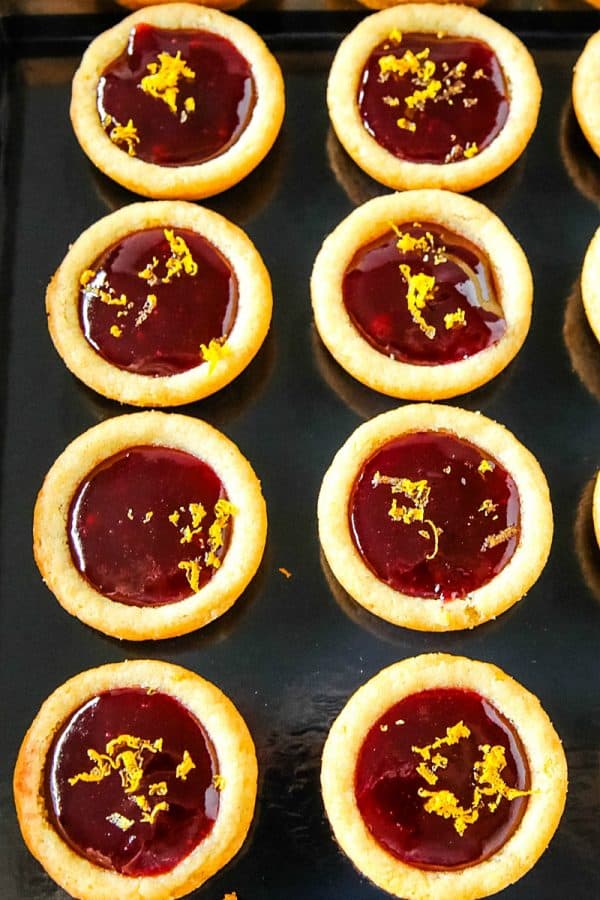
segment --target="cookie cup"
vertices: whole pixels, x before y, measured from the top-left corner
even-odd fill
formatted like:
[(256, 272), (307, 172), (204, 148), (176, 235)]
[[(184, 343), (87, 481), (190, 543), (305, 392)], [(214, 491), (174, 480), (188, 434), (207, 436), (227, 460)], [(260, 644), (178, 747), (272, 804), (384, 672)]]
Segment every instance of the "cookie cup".
[[(180, 897), (201, 885), (227, 863), (238, 851), (243, 843), (253, 818), (257, 785), (257, 763), (253, 741), (244, 721), (231, 701), (215, 686), (194, 673), (178, 666), (158, 661), (138, 660), (102, 666), (76, 675), (54, 691), (42, 706), (25, 737), (19, 752), (14, 773), (14, 794), (19, 824), (27, 847), (55, 882), (72, 896), (86, 900), (162, 900)], [(172, 869), (158, 876), (131, 877), (96, 865), (74, 851), (60, 836), (50, 821), (45, 799), (45, 762), (55, 736), (65, 721), (78, 709), (97, 694), (117, 689), (139, 687), (165, 693), (177, 700), (202, 723), (215, 747), (223, 780), (217, 819), (209, 835)]]
[[(238, 183), (261, 162), (272, 146), (280, 129), (284, 112), (284, 83), (279, 65), (257, 33), (244, 23), (217, 10), (188, 3), (170, 3), (141, 9), (97, 37), (89, 46), (74, 77), (70, 113), (76, 136), (84, 152), (101, 171), (126, 188), (142, 195), (159, 199), (198, 199), (214, 195)], [(230, 41), (250, 63), (256, 88), (256, 103), (249, 123), (236, 141), (225, 152), (200, 164), (174, 167), (161, 166), (130, 156), (112, 142), (102, 127), (97, 107), (97, 85), (106, 67), (124, 51), (132, 28), (141, 23), (165, 29), (198, 29), (214, 33)]]
[[(43, 579), (64, 609), (88, 625), (110, 636), (131, 640), (161, 639), (182, 635), (202, 627), (225, 613), (243, 592), (258, 569), (264, 550), (267, 526), (266, 509), (259, 482), (248, 461), (228, 438), (204, 422), (185, 416), (155, 412), (142, 412), (114, 418), (97, 425), (75, 439), (58, 458), (47, 475), (35, 505), (33, 527), (34, 556)], [(74, 565), (68, 538), (68, 519), (72, 498), (86, 475), (105, 460), (128, 448), (144, 445), (160, 446), (187, 452), (210, 465), (222, 482), (230, 500), (237, 508), (229, 545), (220, 567), (199, 591), (182, 600), (156, 607), (140, 607), (114, 601), (97, 591)]]
[[(462, 192), (471, 190), (491, 180), (507, 169), (523, 152), (536, 126), (541, 96), (541, 86), (532, 57), (519, 39), (504, 27), (469, 7), (455, 4), (411, 3), (386, 9), (365, 18), (342, 42), (335, 56), (329, 76), (327, 95), (329, 114), (336, 134), (348, 153), (361, 168), (377, 181), (395, 189), (440, 188)], [(476, 156), (449, 164), (416, 163), (398, 158), (384, 148), (369, 134), (362, 121), (357, 101), (360, 80), (364, 66), (372, 50), (386, 39), (393, 28), (403, 32), (445, 33), (449, 35), (477, 39), (492, 47), (504, 73), (509, 93), (509, 114), (504, 126), (496, 138)]]
[(600, 227), (594, 235), (587, 249), (583, 265), (581, 279), (581, 291), (584, 308), (591, 328), (598, 341), (600, 341)]
[(594, 529), (594, 533), (599, 547), (600, 547), (600, 471), (595, 479), (592, 500), (592, 509)]
[(598, 95), (598, 84), (600, 80), (600, 30), (589, 38), (582, 53), (575, 66), (572, 87), (572, 95), (574, 110), (581, 129), (595, 153), (600, 157), (600, 99)]
[[(322, 340), (339, 364), (361, 383), (390, 396), (415, 400), (432, 400), (453, 397), (479, 387), (503, 370), (519, 351), (529, 330), (533, 292), (531, 271), (521, 247), (500, 220), (483, 205), (469, 198), (445, 191), (422, 190), (377, 197), (352, 212), (326, 239), (316, 259), (311, 280), (311, 294), (316, 325)], [(506, 331), (498, 342), (466, 359), (443, 365), (417, 365), (396, 360), (375, 349), (358, 331), (344, 306), (342, 288), (344, 276), (355, 254), (364, 246), (389, 232), (391, 226), (415, 221), (424, 221), (443, 226), (475, 243), (486, 257), (491, 268), (499, 302), (506, 321)]]
[[(358, 0), (362, 5), (372, 10), (380, 10), (403, 5), (412, 0)], [(488, 0), (463, 0), (463, 4), (466, 5), (478, 7), (484, 5)], [(444, 0), (444, 2), (454, 2), (454, 0)], [(123, 0), (117, 0), (117, 2), (123, 2)]]
[[(553, 534), (552, 508), (546, 479), (535, 457), (503, 426), (479, 414), (448, 406), (419, 404), (410, 405), (382, 414), (360, 426), (339, 450), (324, 477), (318, 500), (318, 523), (321, 545), (330, 568), (339, 582), (355, 601), (372, 613), (393, 624), (421, 631), (447, 631), (471, 628), (494, 618), (516, 603), (537, 580), (548, 558)], [(379, 579), (362, 558), (351, 536), (349, 509), (354, 484), (364, 464), (388, 442), (402, 435), (422, 431), (441, 431), (473, 444), (499, 462), (513, 478), (517, 487), (520, 503), (520, 538), (513, 555), (501, 571), (486, 584), (463, 597), (447, 601), (408, 595), (394, 589)]]
[[(203, 0), (200, 4), (200, 0), (187, 0), (191, 3), (197, 3), (203, 6), (227, 11), (236, 9), (247, 1), (245, 0)], [(156, 6), (171, 3), (173, 0), (115, 0), (118, 4), (131, 10), (135, 10), (150, 6)]]
[[(268, 332), (272, 310), (272, 295), (269, 275), (257, 250), (244, 232), (219, 214), (186, 202), (157, 201), (130, 205), (109, 215), (92, 225), (73, 243), (50, 283), (46, 295), (46, 307), (50, 334), (56, 349), (71, 372), (98, 393), (123, 403), (141, 406), (169, 406), (189, 403), (210, 395), (228, 384), (242, 372), (258, 352)], [(104, 251), (130, 234), (151, 228), (182, 228), (200, 234), (225, 257), (236, 277), (238, 289), (238, 306), (234, 324), (226, 340), (229, 353), (218, 360), (214, 367), (202, 361), (199, 347), (199, 366), (167, 377), (143, 375), (117, 367), (103, 358), (86, 339), (81, 327), (79, 312), (80, 277)]]
[[(514, 882), (532, 867), (544, 851), (559, 823), (565, 803), (567, 787), (567, 766), (561, 743), (549, 719), (536, 698), (498, 668), (490, 664), (444, 654), (427, 654), (397, 663), (381, 671), (352, 696), (332, 726), (324, 746), (321, 775), (321, 785), (325, 809), (337, 842), (359, 870), (379, 887), (404, 900), (473, 900), (493, 894)], [(355, 799), (354, 780), (358, 755), (368, 731), (392, 705), (413, 694), (436, 688), (459, 688), (483, 694), (517, 730), (526, 753), (531, 779), (531, 792), (523, 818), (514, 833), (498, 852), (488, 859), (466, 868), (451, 870), (425, 870), (404, 863), (389, 853), (374, 839), (361, 816)]]

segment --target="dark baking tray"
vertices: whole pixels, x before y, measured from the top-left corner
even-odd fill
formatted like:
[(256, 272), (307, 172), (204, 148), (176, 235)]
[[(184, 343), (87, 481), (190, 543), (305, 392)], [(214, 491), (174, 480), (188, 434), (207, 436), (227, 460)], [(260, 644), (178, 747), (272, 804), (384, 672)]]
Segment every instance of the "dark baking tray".
[[(551, 560), (529, 596), (498, 620), (468, 633), (426, 635), (388, 626), (360, 609), (332, 584), (320, 558), (314, 508), (322, 475), (338, 446), (361, 421), (396, 405), (346, 377), (324, 350), (312, 326), (308, 284), (313, 259), (326, 233), (360, 201), (384, 191), (349, 162), (330, 133), (324, 103), (326, 77), (334, 49), (357, 15), (251, 15), (281, 60), (286, 80), (288, 108), (283, 132), (269, 158), (243, 184), (205, 203), (244, 226), (262, 253), (274, 279), (275, 311), (271, 335), (248, 371), (219, 395), (181, 410), (212, 422), (238, 443), (262, 478), (271, 529), (264, 561), (253, 585), (226, 616), (197, 634), (154, 644), (120, 643), (97, 634), (63, 612), (41, 582), (31, 554), (31, 509), (45, 472), (70, 439), (103, 418), (128, 411), (87, 391), (68, 373), (54, 351), (45, 328), (44, 291), (69, 242), (98, 217), (135, 198), (96, 173), (77, 146), (68, 121), (69, 79), (85, 42), (107, 24), (103, 17), (7, 19), (2, 51), (1, 141), (2, 207), (1, 282), (2, 547), (1, 600), (2, 732), (0, 825), (3, 845), (0, 893), (1, 900), (48, 900), (67, 896), (50, 881), (22, 844), (12, 806), (11, 771), (20, 740), (46, 695), (75, 672), (110, 661), (149, 656), (181, 663), (217, 683), (237, 704), (255, 737), (261, 772), (255, 824), (243, 850), (229, 866), (193, 896), (214, 900), (235, 889), (240, 900), (363, 900), (383, 896), (355, 871), (333, 842), (319, 796), (319, 759), (327, 728), (350, 694), (384, 665), (424, 651), (447, 651), (497, 663), (539, 696), (563, 738), (570, 765), (571, 786), (566, 813), (551, 847), (530, 873), (502, 895), (512, 900), (590, 898), (600, 896), (600, 560), (590, 525), (590, 483), (600, 462), (600, 352), (584, 320), (577, 284), (586, 245), (600, 221), (600, 166), (576, 128), (569, 102), (571, 71), (587, 35), (600, 26), (596, 14), (501, 16), (533, 48), (545, 90), (540, 121), (527, 153), (509, 172), (473, 195), (496, 210), (524, 245), (535, 277), (535, 309), (530, 335), (518, 359), (491, 384), (454, 402), (504, 422), (538, 457), (549, 479), (557, 519)], [(292, 571), (288, 581), (278, 567)]]

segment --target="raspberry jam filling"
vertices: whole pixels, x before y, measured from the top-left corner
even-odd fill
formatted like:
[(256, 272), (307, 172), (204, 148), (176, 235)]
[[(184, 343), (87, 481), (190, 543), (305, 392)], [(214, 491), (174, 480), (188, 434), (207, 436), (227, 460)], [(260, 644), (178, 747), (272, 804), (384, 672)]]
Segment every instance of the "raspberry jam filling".
[(93, 863), (132, 877), (156, 875), (169, 871), (190, 853), (211, 832), (219, 810), (219, 786), (221, 782), (215, 748), (199, 721), (174, 697), (138, 688), (109, 690), (91, 699), (70, 716), (55, 737), (46, 761), (45, 778), (45, 800), (52, 824), (73, 850)]
[(203, 163), (225, 152), (241, 135), (251, 118), (256, 100), (256, 89), (249, 62), (230, 41), (214, 33), (200, 30), (171, 30), (140, 24), (131, 30), (126, 50), (105, 69), (98, 83), (97, 106), (102, 126), (112, 142), (125, 152), (146, 162), (164, 166), (187, 166)]
[(457, 869), (480, 863), (498, 851), (516, 830), (525, 811), (530, 787), (530, 774), (525, 752), (516, 730), (487, 699), (472, 691), (452, 688), (436, 688), (408, 696), (390, 708), (370, 729), (359, 752), (355, 774), (355, 797), (363, 820), (376, 841), (395, 857), (407, 864), (424, 869)]
[(131, 447), (107, 459), (86, 476), (75, 492), (68, 515), (68, 535), (73, 564), (97, 591), (110, 599), (134, 606), (158, 606), (179, 601), (194, 594), (207, 583), (222, 563), (229, 544), (233, 517), (237, 511), (229, 501), (223, 484), (213, 469), (195, 456), (179, 450), (156, 446)]
[(429, 223), (406, 223), (399, 225), (357, 252), (345, 273), (342, 285), (344, 305), (355, 327), (376, 350), (396, 360), (412, 364), (433, 365), (452, 363), (468, 358), (496, 343), (505, 334), (506, 324), (496, 293), (493, 274), (487, 257), (467, 239), (440, 226)]
[(520, 501), (516, 485), (509, 473), (495, 460), (475, 446), (448, 433), (436, 431), (409, 433), (386, 443), (364, 464), (355, 482), (349, 504), (350, 529), (355, 545), (367, 565), (381, 581), (398, 591), (416, 597), (450, 600), (461, 598), (486, 584), (501, 571), (513, 556), (520, 538)]
[(230, 264), (213, 245), (193, 231), (165, 227), (148, 229), (130, 234), (104, 251), (80, 277), (79, 312), (81, 328), (88, 342), (108, 362), (130, 372), (148, 376), (169, 376), (190, 370), (208, 361), (210, 368), (229, 352), (226, 341), (236, 318), (238, 293), (237, 280)]
[(502, 130), (509, 113), (509, 91), (503, 72), (495, 53), (487, 44), (475, 39), (423, 33), (400, 33), (394, 29), (387, 39), (373, 50), (366, 62), (359, 85), (358, 106), (365, 127), (380, 145), (398, 158), (416, 163), (448, 164), (473, 157), (490, 144)]

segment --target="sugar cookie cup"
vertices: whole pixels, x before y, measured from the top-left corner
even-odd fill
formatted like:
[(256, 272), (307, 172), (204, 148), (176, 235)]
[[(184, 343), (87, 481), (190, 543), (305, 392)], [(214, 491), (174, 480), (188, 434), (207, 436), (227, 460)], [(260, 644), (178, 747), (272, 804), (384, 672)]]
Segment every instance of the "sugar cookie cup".
[[(282, 123), (284, 111), (284, 85), (279, 65), (262, 40), (248, 25), (219, 11), (188, 3), (173, 3), (140, 9), (95, 39), (86, 50), (73, 81), (71, 117), (76, 136), (84, 152), (99, 169), (115, 181), (134, 192), (157, 199), (198, 199), (214, 195), (238, 183), (262, 161), (275, 141)], [(203, 161), (193, 164), (162, 165), (136, 157), (136, 136), (125, 121), (116, 123), (125, 130), (120, 138), (112, 131), (119, 143), (115, 143), (103, 127), (98, 107), (98, 86), (107, 67), (125, 51), (137, 26), (149, 26), (160, 29), (204, 32), (226, 41), (248, 62), (255, 87), (255, 102), (249, 118), (230, 145)], [(161, 87), (154, 102), (160, 106), (162, 100), (174, 102)], [(182, 83), (192, 83), (194, 78), (183, 75)], [(194, 100), (194, 107), (185, 115), (192, 116), (196, 108)], [(129, 119), (135, 129), (135, 120)]]
[(600, 104), (597, 87), (600, 77), (600, 31), (597, 31), (587, 42), (584, 49), (575, 66), (572, 87), (572, 94), (574, 110), (580, 126), (591, 147), (598, 156), (600, 156)]
[[(479, 414), (447, 406), (423, 404), (407, 406), (382, 414), (360, 426), (341, 447), (323, 479), (318, 501), (318, 523), (321, 545), (332, 572), (351, 597), (368, 611), (395, 625), (422, 631), (446, 631), (472, 628), (501, 614), (519, 600), (537, 580), (549, 555), (553, 531), (552, 509), (546, 479), (536, 459), (505, 427)], [(400, 442), (404, 465), (391, 465), (379, 457)], [(454, 554), (464, 541), (468, 560)], [(436, 507), (436, 497), (446, 508)], [(504, 481), (494, 487), (496, 476)], [(456, 518), (449, 517), (456, 504)], [(428, 463), (433, 453), (435, 465)]]
[[(198, 0), (187, 0), (187, 2), (196, 3), (206, 7), (229, 11), (237, 8), (247, 1), (245, 0), (202, 0), (202, 4)], [(131, 10), (135, 10), (150, 6), (155, 6), (174, 2), (171, 0), (115, 0), (118, 4)]]
[[(367, 7), (372, 10), (380, 10), (392, 7), (401, 6), (411, 0), (358, 0), (362, 5)], [(465, 0), (463, 5), (467, 5), (479, 7), (485, 4), (488, 0)], [(454, 2), (454, 0), (445, 0), (445, 2)]]
[(600, 341), (600, 227), (596, 232), (589, 245), (584, 260), (581, 278), (581, 288), (582, 300), (589, 323), (598, 341)]
[[(243, 843), (253, 818), (257, 785), (257, 760), (252, 739), (244, 720), (229, 699), (214, 685), (184, 668), (159, 661), (138, 660), (107, 665), (78, 674), (53, 692), (42, 706), (25, 737), (18, 756), (14, 776), (14, 794), (18, 818), (25, 843), (53, 880), (72, 896), (88, 900), (133, 900), (143, 896), (149, 900), (180, 897), (197, 888), (233, 858)], [(47, 761), (58, 733), (77, 711), (95, 697), (104, 693), (131, 689), (163, 694), (177, 701), (204, 729), (214, 749), (220, 777), (219, 806), (212, 830), (173, 867), (158, 874), (133, 877), (92, 861), (75, 850), (58, 831), (51, 817), (46, 780)], [(83, 769), (88, 770), (94, 765), (85, 755), (81, 761)], [(120, 773), (115, 770), (109, 778), (118, 778)], [(154, 804), (157, 797), (145, 798)], [(136, 820), (140, 811), (131, 813)], [(169, 815), (168, 810), (157, 815)]]
[[(357, 164), (379, 182), (395, 189), (440, 188), (462, 192), (471, 190), (493, 179), (507, 169), (523, 152), (536, 126), (541, 96), (541, 85), (531, 56), (519, 39), (505, 28), (473, 9), (464, 6), (423, 3), (396, 6), (367, 17), (346, 37), (338, 49), (329, 75), (327, 100), (330, 117), (339, 140)], [(393, 34), (420, 33), (474, 39), (492, 49), (503, 73), (508, 95), (508, 114), (503, 127), (488, 145), (479, 151), (476, 144), (469, 149), (465, 143), (466, 157), (444, 163), (418, 162), (397, 156), (377, 141), (365, 126), (359, 107), (359, 93), (362, 74), (372, 52)], [(402, 128), (413, 130), (400, 111)]]
[[(390, 396), (415, 400), (431, 400), (451, 397), (473, 390), (491, 379), (506, 367), (522, 346), (530, 326), (533, 291), (532, 276), (524, 253), (503, 223), (485, 207), (469, 198), (445, 191), (424, 190), (405, 192), (373, 199), (351, 213), (326, 239), (316, 259), (311, 280), (311, 294), (316, 325), (322, 340), (339, 364), (361, 383)], [(499, 338), (477, 352), (456, 361), (439, 364), (404, 361), (387, 354), (368, 340), (354, 322), (345, 300), (344, 287), (346, 275), (357, 253), (393, 231), (397, 233), (419, 222), (445, 228), (472, 243), (490, 268), (495, 310), (499, 307), (505, 322), (505, 329)], [(412, 321), (407, 317), (408, 328), (417, 334), (424, 329), (428, 313), (426, 304), (422, 314), (414, 312)], [(436, 335), (428, 342), (428, 334), (422, 344), (436, 344)], [(442, 321), (437, 333), (443, 337), (446, 332)], [(435, 275), (436, 267), (430, 263), (431, 270)], [(398, 263), (404, 261), (398, 251)], [(421, 327), (414, 321), (419, 316)]]
[(599, 548), (600, 546), (600, 473), (596, 476), (592, 499), (592, 508), (594, 528), (594, 532)]
[[(381, 671), (351, 697), (332, 726), (324, 746), (321, 775), (321, 785), (325, 809), (338, 844), (362, 873), (382, 889), (405, 900), (475, 900), (495, 893), (517, 880), (531, 868), (545, 850), (559, 823), (565, 803), (567, 784), (566, 760), (559, 738), (537, 698), (498, 668), (490, 664), (444, 654), (427, 654), (399, 662)], [(388, 851), (373, 835), (361, 813), (356, 796), (356, 776), (360, 753), (368, 733), (396, 704), (413, 696), (450, 689), (483, 696), (518, 734), (529, 771), (530, 791), (522, 818), (501, 848), (488, 858), (463, 868), (427, 868), (408, 864)], [(393, 729), (411, 727), (411, 721), (398, 720), (381, 726), (384, 739), (393, 739)], [(438, 777), (430, 777), (431, 793), (443, 786), (445, 772), (440, 770)], [(451, 756), (452, 749), (443, 739), (438, 754)], [(418, 762), (427, 767), (419, 755), (411, 764), (415, 770)], [(453, 832), (451, 817), (446, 827), (451, 836)], [(459, 724), (469, 726), (469, 720)]]
[[(86, 624), (110, 636), (131, 640), (161, 639), (185, 634), (204, 626), (226, 612), (241, 595), (257, 571), (265, 547), (267, 520), (260, 484), (248, 461), (228, 438), (204, 422), (184, 416), (157, 412), (144, 412), (108, 419), (76, 438), (50, 468), (36, 502), (33, 521), (34, 555), (43, 579), (64, 609)], [(101, 523), (95, 534), (82, 533), (81, 517), (88, 501), (84, 496), (90, 485), (101, 492), (92, 503), (91, 518)], [(175, 487), (177, 500), (170, 496), (170, 484), (180, 484), (180, 466), (198, 468), (201, 487)], [(210, 502), (199, 497), (205, 478)], [(134, 468), (128, 473), (124, 461), (134, 456)], [(99, 484), (97, 474), (104, 472), (111, 481)], [(225, 492), (227, 507), (213, 502)], [(106, 559), (101, 548), (114, 537)], [(175, 456), (173, 469), (167, 468)]]
[[(49, 330), (56, 349), (69, 369), (88, 386), (109, 398), (138, 406), (170, 406), (192, 402), (210, 395), (228, 384), (242, 372), (258, 352), (268, 332), (272, 310), (272, 295), (269, 275), (257, 250), (244, 232), (218, 214), (189, 203), (173, 201), (155, 201), (127, 206), (93, 224), (73, 243), (50, 283), (45, 297)], [(150, 315), (173, 309), (168, 292), (173, 288), (195, 289), (197, 308), (210, 305), (212, 296), (203, 294), (203, 261), (199, 266), (189, 254), (197, 273), (193, 278), (183, 270), (165, 277), (165, 259), (152, 269), (152, 251), (147, 254), (148, 268), (130, 279), (138, 297), (129, 296), (133, 309), (120, 305), (118, 294), (86, 302), (86, 315), (82, 315), (83, 280), (94, 276), (95, 263), (123, 241), (152, 229), (171, 234), (171, 245), (182, 238), (181, 230), (192, 233), (207, 243), (216, 263), (227, 266), (237, 295), (234, 317), (225, 334), (207, 334), (196, 341), (197, 363), (191, 362), (185, 369), (175, 365), (172, 373), (162, 374), (168, 352), (176, 362), (180, 338), (188, 345), (192, 332), (192, 324), (174, 330), (168, 350), (162, 349), (159, 341), (152, 347), (157, 357), (157, 370), (146, 375), (150, 353), (146, 344), (136, 367), (122, 368), (100, 352), (83, 330), (83, 320), (90, 333), (88, 307), (107, 310), (106, 302), (118, 304), (107, 307), (118, 337), (106, 334), (104, 339), (118, 347), (124, 335), (135, 344)], [(148, 314), (146, 295), (153, 299), (156, 308)], [(226, 317), (231, 303), (226, 295)], [(191, 303), (187, 315), (194, 314)], [(166, 324), (174, 317), (170, 311)], [(172, 250), (168, 264), (175, 258)], [(110, 283), (101, 285), (111, 291)], [(166, 291), (164, 302), (160, 293)]]

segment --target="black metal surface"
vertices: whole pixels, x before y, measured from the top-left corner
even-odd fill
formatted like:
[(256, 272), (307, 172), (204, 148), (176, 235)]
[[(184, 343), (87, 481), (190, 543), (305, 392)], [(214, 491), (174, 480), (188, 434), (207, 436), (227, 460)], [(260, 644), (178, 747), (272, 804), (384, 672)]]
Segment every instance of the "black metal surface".
[[(384, 192), (344, 157), (329, 133), (324, 101), (327, 71), (339, 36), (309, 35), (303, 43), (283, 33), (272, 40), (284, 70), (289, 104), (283, 132), (271, 155), (245, 183), (206, 203), (246, 229), (263, 255), (274, 283), (275, 309), (271, 335), (252, 367), (220, 395), (181, 410), (210, 421), (238, 443), (261, 477), (269, 511), (270, 533), (265, 559), (255, 582), (228, 615), (197, 634), (154, 644), (121, 643), (97, 634), (63, 612), (40, 580), (31, 553), (31, 510), (44, 474), (68, 441), (101, 419), (127, 411), (79, 386), (53, 351), (45, 326), (44, 293), (47, 281), (71, 241), (91, 222), (134, 197), (97, 174), (78, 148), (68, 121), (69, 79), (76, 59), (20, 60), (11, 66), (9, 110), (3, 108), (2, 135), (10, 131), (2, 184), (6, 226), (2, 247), (2, 397), (3, 401), (1, 629), (3, 751), (1, 757), (2, 900), (56, 900), (63, 897), (23, 846), (12, 807), (10, 780), (18, 745), (43, 699), (71, 674), (105, 662), (150, 656), (183, 664), (218, 684), (237, 704), (255, 737), (261, 774), (254, 829), (237, 859), (193, 896), (214, 900), (235, 889), (240, 900), (367, 900), (384, 896), (361, 877), (334, 844), (323, 812), (318, 784), (320, 751), (329, 725), (352, 691), (387, 663), (426, 651), (443, 650), (495, 662), (539, 696), (563, 738), (570, 766), (571, 786), (565, 817), (549, 850), (527, 876), (501, 895), (509, 900), (591, 898), (600, 895), (600, 700), (600, 556), (592, 538), (589, 484), (600, 462), (600, 352), (584, 322), (580, 299), (573, 293), (587, 243), (600, 222), (600, 166), (577, 131), (569, 109), (571, 70), (585, 37), (574, 21), (572, 32), (524, 35), (535, 53), (545, 91), (540, 122), (526, 155), (504, 177), (472, 194), (498, 212), (524, 246), (533, 270), (536, 290), (532, 329), (523, 351), (507, 371), (488, 386), (454, 402), (502, 421), (537, 455), (550, 481), (557, 528), (551, 558), (540, 580), (521, 603), (497, 620), (470, 633), (427, 635), (386, 626), (331, 586), (320, 560), (314, 509), (321, 479), (336, 449), (362, 420), (396, 404), (356, 384), (327, 356), (312, 327), (308, 286), (311, 266), (324, 235), (362, 199)], [(329, 160), (333, 158), (346, 188), (334, 176)], [(288, 581), (277, 568), (293, 572)]]

